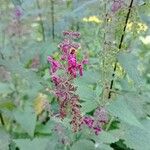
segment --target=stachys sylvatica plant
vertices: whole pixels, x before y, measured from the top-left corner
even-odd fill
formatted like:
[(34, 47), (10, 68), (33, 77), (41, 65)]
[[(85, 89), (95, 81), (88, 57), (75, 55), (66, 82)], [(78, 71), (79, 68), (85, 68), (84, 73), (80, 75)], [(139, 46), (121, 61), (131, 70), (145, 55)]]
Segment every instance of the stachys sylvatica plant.
[(74, 86), (73, 81), (80, 76), (83, 76), (83, 72), (84, 66), (88, 64), (88, 60), (87, 56), (83, 56), (81, 61), (78, 58), (77, 53), (80, 53), (80, 49), (81, 47), (79, 43), (78, 43), (74, 41), (80, 37), (80, 33), (78, 32), (69, 31), (65, 31), (63, 32), (64, 40), (57, 46), (60, 50), (60, 58), (57, 60), (52, 57), (53, 56), (48, 56), (47, 59), (51, 66), (50, 65), (50, 70), (51, 82), (52, 80), (54, 86), (53, 87), (52, 93), (54, 94), (58, 101), (59, 105), (59, 116), (62, 120), (63, 119), (68, 116), (67, 115), (71, 114), (72, 117), (71, 122), (74, 133), (78, 131), (83, 128), (80, 126), (86, 125), (86, 126), (94, 131), (97, 136), (101, 130), (102, 125), (106, 123), (107, 121), (107, 117), (106, 112), (104, 108), (98, 108), (95, 112), (94, 114), (95, 118), (93, 118), (86, 116), (82, 116), (80, 109), (81, 106), (79, 101), (80, 99), (76, 92), (77, 87)]

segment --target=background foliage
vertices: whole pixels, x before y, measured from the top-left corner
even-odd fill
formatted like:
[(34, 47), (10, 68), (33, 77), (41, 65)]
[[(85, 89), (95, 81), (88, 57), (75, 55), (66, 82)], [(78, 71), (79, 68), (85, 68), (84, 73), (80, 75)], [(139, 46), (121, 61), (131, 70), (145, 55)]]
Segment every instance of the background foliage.
[[(31, 150), (35, 149), (40, 150), (77, 150), (81, 149), (86, 150), (149, 150), (150, 132), (150, 41), (150, 4), (149, 0), (134, 0), (131, 8), (129, 7), (132, 1), (128, 0), (124, 1), (123, 7), (115, 12), (112, 11), (113, 0), (31, 0), (1, 0), (0, 3), (0, 123), (0, 150)], [(89, 64), (85, 70), (82, 78), (77, 78), (74, 84), (77, 86), (77, 93), (80, 97), (82, 114), (92, 115), (94, 110), (100, 106), (105, 106), (109, 114), (109, 122), (101, 133), (97, 136), (93, 134), (87, 129), (81, 131), (77, 133), (72, 133), (69, 121), (67, 118), (63, 121), (54, 116), (50, 117), (51, 111), (57, 111), (58, 105), (54, 96), (50, 92), (52, 85), (49, 74), (49, 66), (46, 59), (48, 55), (58, 56), (58, 51), (57, 46), (61, 39), (63, 30), (72, 30), (81, 32), (81, 43), (83, 52), (89, 54)], [(15, 7), (20, 7), (22, 15), (18, 21), (14, 17), (14, 11)], [(59, 130), (55, 130), (56, 125), (60, 126)], [(119, 40), (123, 37), (123, 41)]]

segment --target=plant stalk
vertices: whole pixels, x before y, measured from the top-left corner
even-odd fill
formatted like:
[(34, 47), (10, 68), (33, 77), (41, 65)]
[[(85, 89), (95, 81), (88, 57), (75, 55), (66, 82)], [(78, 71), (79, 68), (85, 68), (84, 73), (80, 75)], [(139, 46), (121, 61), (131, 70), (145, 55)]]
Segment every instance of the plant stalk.
[(2, 113), (0, 111), (0, 117), (1, 123), (4, 127), (5, 125), (5, 124)]
[(55, 26), (54, 13), (54, 0), (51, 0), (51, 15), (52, 29), (52, 38), (54, 41), (55, 37)]
[[(130, 4), (128, 8), (128, 12), (126, 18), (124, 27), (122, 36), (121, 37), (120, 42), (118, 48), (121, 49), (122, 47), (123, 41), (124, 39), (127, 26), (131, 12), (131, 10), (133, 3), (134, 0), (131, 0)], [(116, 73), (117, 65), (118, 61), (116, 60), (113, 71), (111, 83), (110, 84), (110, 89), (109, 87), (110, 90), (108, 94), (108, 99), (112, 98), (111, 97), (111, 91), (113, 87), (114, 83), (115, 73)]]
[[(44, 23), (43, 22), (41, 13), (38, 14), (40, 15), (38, 15), (40, 20), (39, 21), (42, 31), (43, 40), (45, 43), (45, 38), (46, 40), (45, 35)], [(39, 0), (36, 0), (37, 8), (40, 10), (41, 9), (40, 5)]]

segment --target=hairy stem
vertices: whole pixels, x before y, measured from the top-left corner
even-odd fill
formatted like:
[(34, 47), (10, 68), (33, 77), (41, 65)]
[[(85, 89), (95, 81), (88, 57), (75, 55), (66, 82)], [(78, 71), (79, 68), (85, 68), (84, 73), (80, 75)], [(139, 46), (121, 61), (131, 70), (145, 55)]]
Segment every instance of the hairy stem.
[(112, 122), (114, 121), (114, 117), (112, 117), (106, 127), (105, 131), (108, 131), (111, 126)]
[[(39, 23), (41, 27), (43, 39), (44, 42), (45, 40), (45, 36), (44, 23), (43, 22), (41, 13), (39, 13), (39, 16), (38, 14), (40, 21), (39, 19)], [(40, 5), (39, 0), (36, 0), (37, 7), (40, 11), (41, 8)]]
[[(1, 33), (2, 37), (2, 50), (6, 49), (5, 48), (5, 31), (2, 31), (2, 35)], [(0, 55), (3, 60), (4, 60), (4, 56), (2, 52), (3, 51), (0, 51)]]
[(54, 15), (54, 0), (51, 0), (51, 15), (52, 29), (52, 38), (54, 41), (55, 37), (55, 28)]
[[(128, 12), (126, 18), (124, 27), (122, 36), (121, 37), (120, 42), (118, 48), (121, 49), (122, 47), (123, 42), (125, 35), (127, 24), (128, 23), (131, 12), (131, 10), (133, 3), (134, 0), (131, 0), (128, 10)], [(118, 60), (117, 62), (116, 60), (114, 67), (112, 77), (112, 79), (110, 85), (110, 89), (109, 87), (110, 90), (108, 94), (108, 99), (112, 98), (111, 97), (111, 91), (113, 87), (115, 74), (117, 67)]]

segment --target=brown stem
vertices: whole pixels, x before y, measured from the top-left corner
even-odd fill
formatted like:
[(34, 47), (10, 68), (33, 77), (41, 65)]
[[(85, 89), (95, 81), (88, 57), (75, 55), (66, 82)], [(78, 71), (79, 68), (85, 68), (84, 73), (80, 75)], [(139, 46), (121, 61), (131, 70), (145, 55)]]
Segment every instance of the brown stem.
[(4, 120), (2, 114), (3, 113), (0, 113), (0, 117), (1, 123), (3, 126), (5, 125)]
[[(134, 0), (131, 0), (128, 10), (128, 12), (126, 18), (124, 27), (123, 32), (123, 33), (120, 40), (119, 47), (117, 48), (121, 49), (122, 47), (123, 42), (124, 38), (127, 25), (131, 12), (131, 10), (133, 3)], [(112, 78), (110, 85), (110, 90), (108, 94), (108, 99), (112, 98), (111, 97), (111, 91), (113, 87), (115, 74), (117, 67), (118, 60), (117, 62), (116, 60), (113, 71)]]

